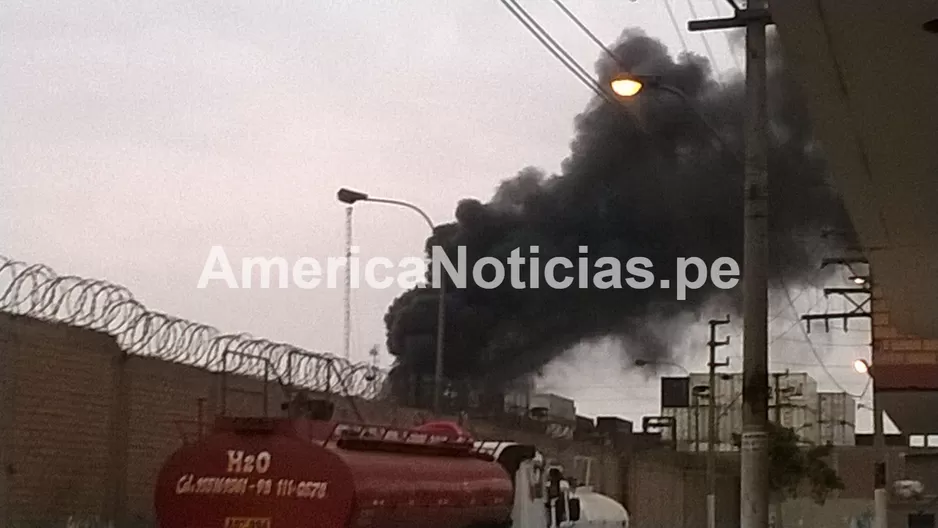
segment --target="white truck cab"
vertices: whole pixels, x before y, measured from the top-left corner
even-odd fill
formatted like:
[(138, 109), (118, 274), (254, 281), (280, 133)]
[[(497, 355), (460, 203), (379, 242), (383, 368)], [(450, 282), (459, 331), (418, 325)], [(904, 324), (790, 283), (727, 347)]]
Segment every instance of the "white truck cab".
[(478, 450), (492, 455), (512, 476), (515, 491), (511, 526), (505, 528), (582, 528), (605, 527), (629, 528), (629, 517), (625, 508), (612, 498), (595, 492), (588, 486), (573, 487), (564, 475), (562, 466), (547, 463), (535, 446), (508, 442), (481, 442), (476, 444)]

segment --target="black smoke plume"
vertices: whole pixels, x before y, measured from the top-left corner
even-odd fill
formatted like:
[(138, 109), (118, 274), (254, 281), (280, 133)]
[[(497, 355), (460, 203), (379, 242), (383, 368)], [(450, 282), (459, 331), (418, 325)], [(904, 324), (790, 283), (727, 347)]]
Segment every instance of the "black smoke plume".
[[(689, 53), (674, 59), (660, 42), (637, 31), (626, 31), (612, 50), (618, 61), (604, 54), (595, 66), (602, 86), (620, 71), (659, 76), (663, 84), (679, 89), (725, 140), (720, 144), (685, 101), (658, 88), (649, 88), (637, 97), (616, 105), (598, 97), (575, 119), (576, 133), (560, 174), (549, 176), (532, 167), (501, 183), (488, 204), (469, 198), (458, 203), (455, 223), (438, 226), (426, 246), (442, 245), (455, 263), (457, 246), (465, 246), (469, 265), (486, 255), (505, 261), (513, 249), (538, 246), (541, 266), (552, 256), (580, 257), (578, 246), (588, 246), (590, 259), (612, 255), (623, 263), (635, 256), (651, 258), (656, 279), (675, 277), (676, 258), (697, 256), (709, 263), (727, 255), (743, 263), (743, 128), (745, 90), (742, 77), (722, 84), (715, 81), (707, 60)], [(449, 288), (446, 302), (445, 377), (452, 380), (483, 380), (497, 385), (535, 372), (579, 342), (602, 337), (620, 337), (635, 356), (665, 358), (671, 353), (667, 337), (651, 330), (650, 322), (663, 323), (685, 313), (697, 313), (704, 304), (726, 294), (726, 309), (737, 312), (741, 305), (741, 287), (727, 293), (709, 283), (679, 302), (673, 289), (650, 289), (544, 288), (513, 290), (510, 282), (490, 291), (471, 284), (465, 289)], [(776, 51), (771, 52), (769, 71), (770, 280), (792, 286), (806, 283), (816, 275), (821, 256), (815, 241), (826, 233), (840, 234), (841, 240), (828, 239), (830, 248), (853, 240), (853, 230), (840, 198), (827, 183), (823, 157), (811, 136), (808, 117)], [(409, 390), (406, 379), (433, 374), (438, 290), (423, 288), (406, 292), (392, 303), (385, 317), (388, 351), (397, 358), (391, 380), (397, 391)]]

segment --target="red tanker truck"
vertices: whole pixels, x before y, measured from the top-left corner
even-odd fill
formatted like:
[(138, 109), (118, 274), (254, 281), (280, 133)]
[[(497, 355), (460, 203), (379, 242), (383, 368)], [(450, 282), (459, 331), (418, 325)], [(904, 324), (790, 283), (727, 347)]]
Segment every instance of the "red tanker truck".
[(585, 489), (572, 489), (559, 468), (547, 468), (535, 447), (508, 442), (478, 442), (453, 423), (432, 423), (411, 430), (306, 418), (246, 418), (218, 417), (212, 432), (198, 441), (184, 446), (169, 457), (159, 473), (155, 496), (155, 508), (160, 528), (575, 528), (594, 526), (628, 527), (626, 510), (613, 500)]

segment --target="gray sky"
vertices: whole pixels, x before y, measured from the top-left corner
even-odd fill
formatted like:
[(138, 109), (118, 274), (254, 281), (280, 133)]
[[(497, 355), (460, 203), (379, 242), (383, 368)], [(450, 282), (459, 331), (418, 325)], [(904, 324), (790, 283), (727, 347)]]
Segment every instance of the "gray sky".
[[(201, 291), (195, 287), (211, 245), (225, 246), (228, 256), (330, 257), (344, 253), (344, 210), (333, 198), (341, 185), (416, 202), (437, 222), (450, 221), (459, 198), (488, 198), (498, 182), (530, 164), (556, 171), (568, 150), (574, 119), (592, 95), (495, 0), (280, 2), (253, 0), (191, 2), (130, 0), (32, 1), (4, 2), (0, 18), (3, 94), (2, 218), (0, 255), (50, 265), (60, 273), (106, 279), (127, 286), (152, 309), (211, 324), (224, 331), (241, 332), (342, 354), (343, 290), (229, 290), (217, 284)], [(657, 410), (657, 382), (620, 368), (602, 344), (583, 347), (551, 368), (546, 386), (577, 399), (582, 413), (617, 413), (634, 420)], [(385, 256), (393, 260), (420, 255), (427, 230), (418, 216), (401, 209), (366, 203), (355, 212), (355, 240), (362, 258)], [(569, 0), (567, 4), (603, 41), (612, 42), (627, 27), (641, 27), (677, 52), (682, 48), (662, 1)], [(848, 334), (810, 334), (838, 382), (854, 394), (862, 391), (865, 380), (848, 367), (855, 356), (868, 356), (868, 334), (859, 327)], [(353, 359), (364, 360), (371, 345), (384, 345), (383, 312), (400, 289), (354, 291)], [(812, 372), (824, 389), (836, 389), (831, 379), (820, 371), (792, 312), (778, 312), (788, 301), (774, 308), (773, 335), (784, 348), (788, 369)], [(589, 71), (600, 51), (549, 1), (522, 3)], [(706, 328), (694, 328), (687, 344), (686, 368), (702, 369)], [(724, 34), (707, 36), (720, 70), (734, 65)], [(729, 9), (717, 0), (690, 0), (700, 17)], [(797, 295), (799, 310), (825, 306), (817, 291)], [(687, 0), (672, 1), (681, 27), (692, 15)], [(706, 53), (700, 35), (683, 33), (690, 49)], [(868, 413), (858, 411), (859, 428), (868, 428)], [(738, 355), (739, 333), (726, 354)]]

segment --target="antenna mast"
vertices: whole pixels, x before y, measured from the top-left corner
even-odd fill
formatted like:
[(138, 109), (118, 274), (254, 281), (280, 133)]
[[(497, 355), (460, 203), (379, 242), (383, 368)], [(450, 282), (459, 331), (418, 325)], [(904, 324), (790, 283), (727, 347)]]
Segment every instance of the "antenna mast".
[(352, 240), (352, 206), (346, 207), (346, 257), (345, 290), (344, 323), (344, 356), (346, 360), (350, 360), (350, 344), (351, 322), (351, 272), (350, 268)]

